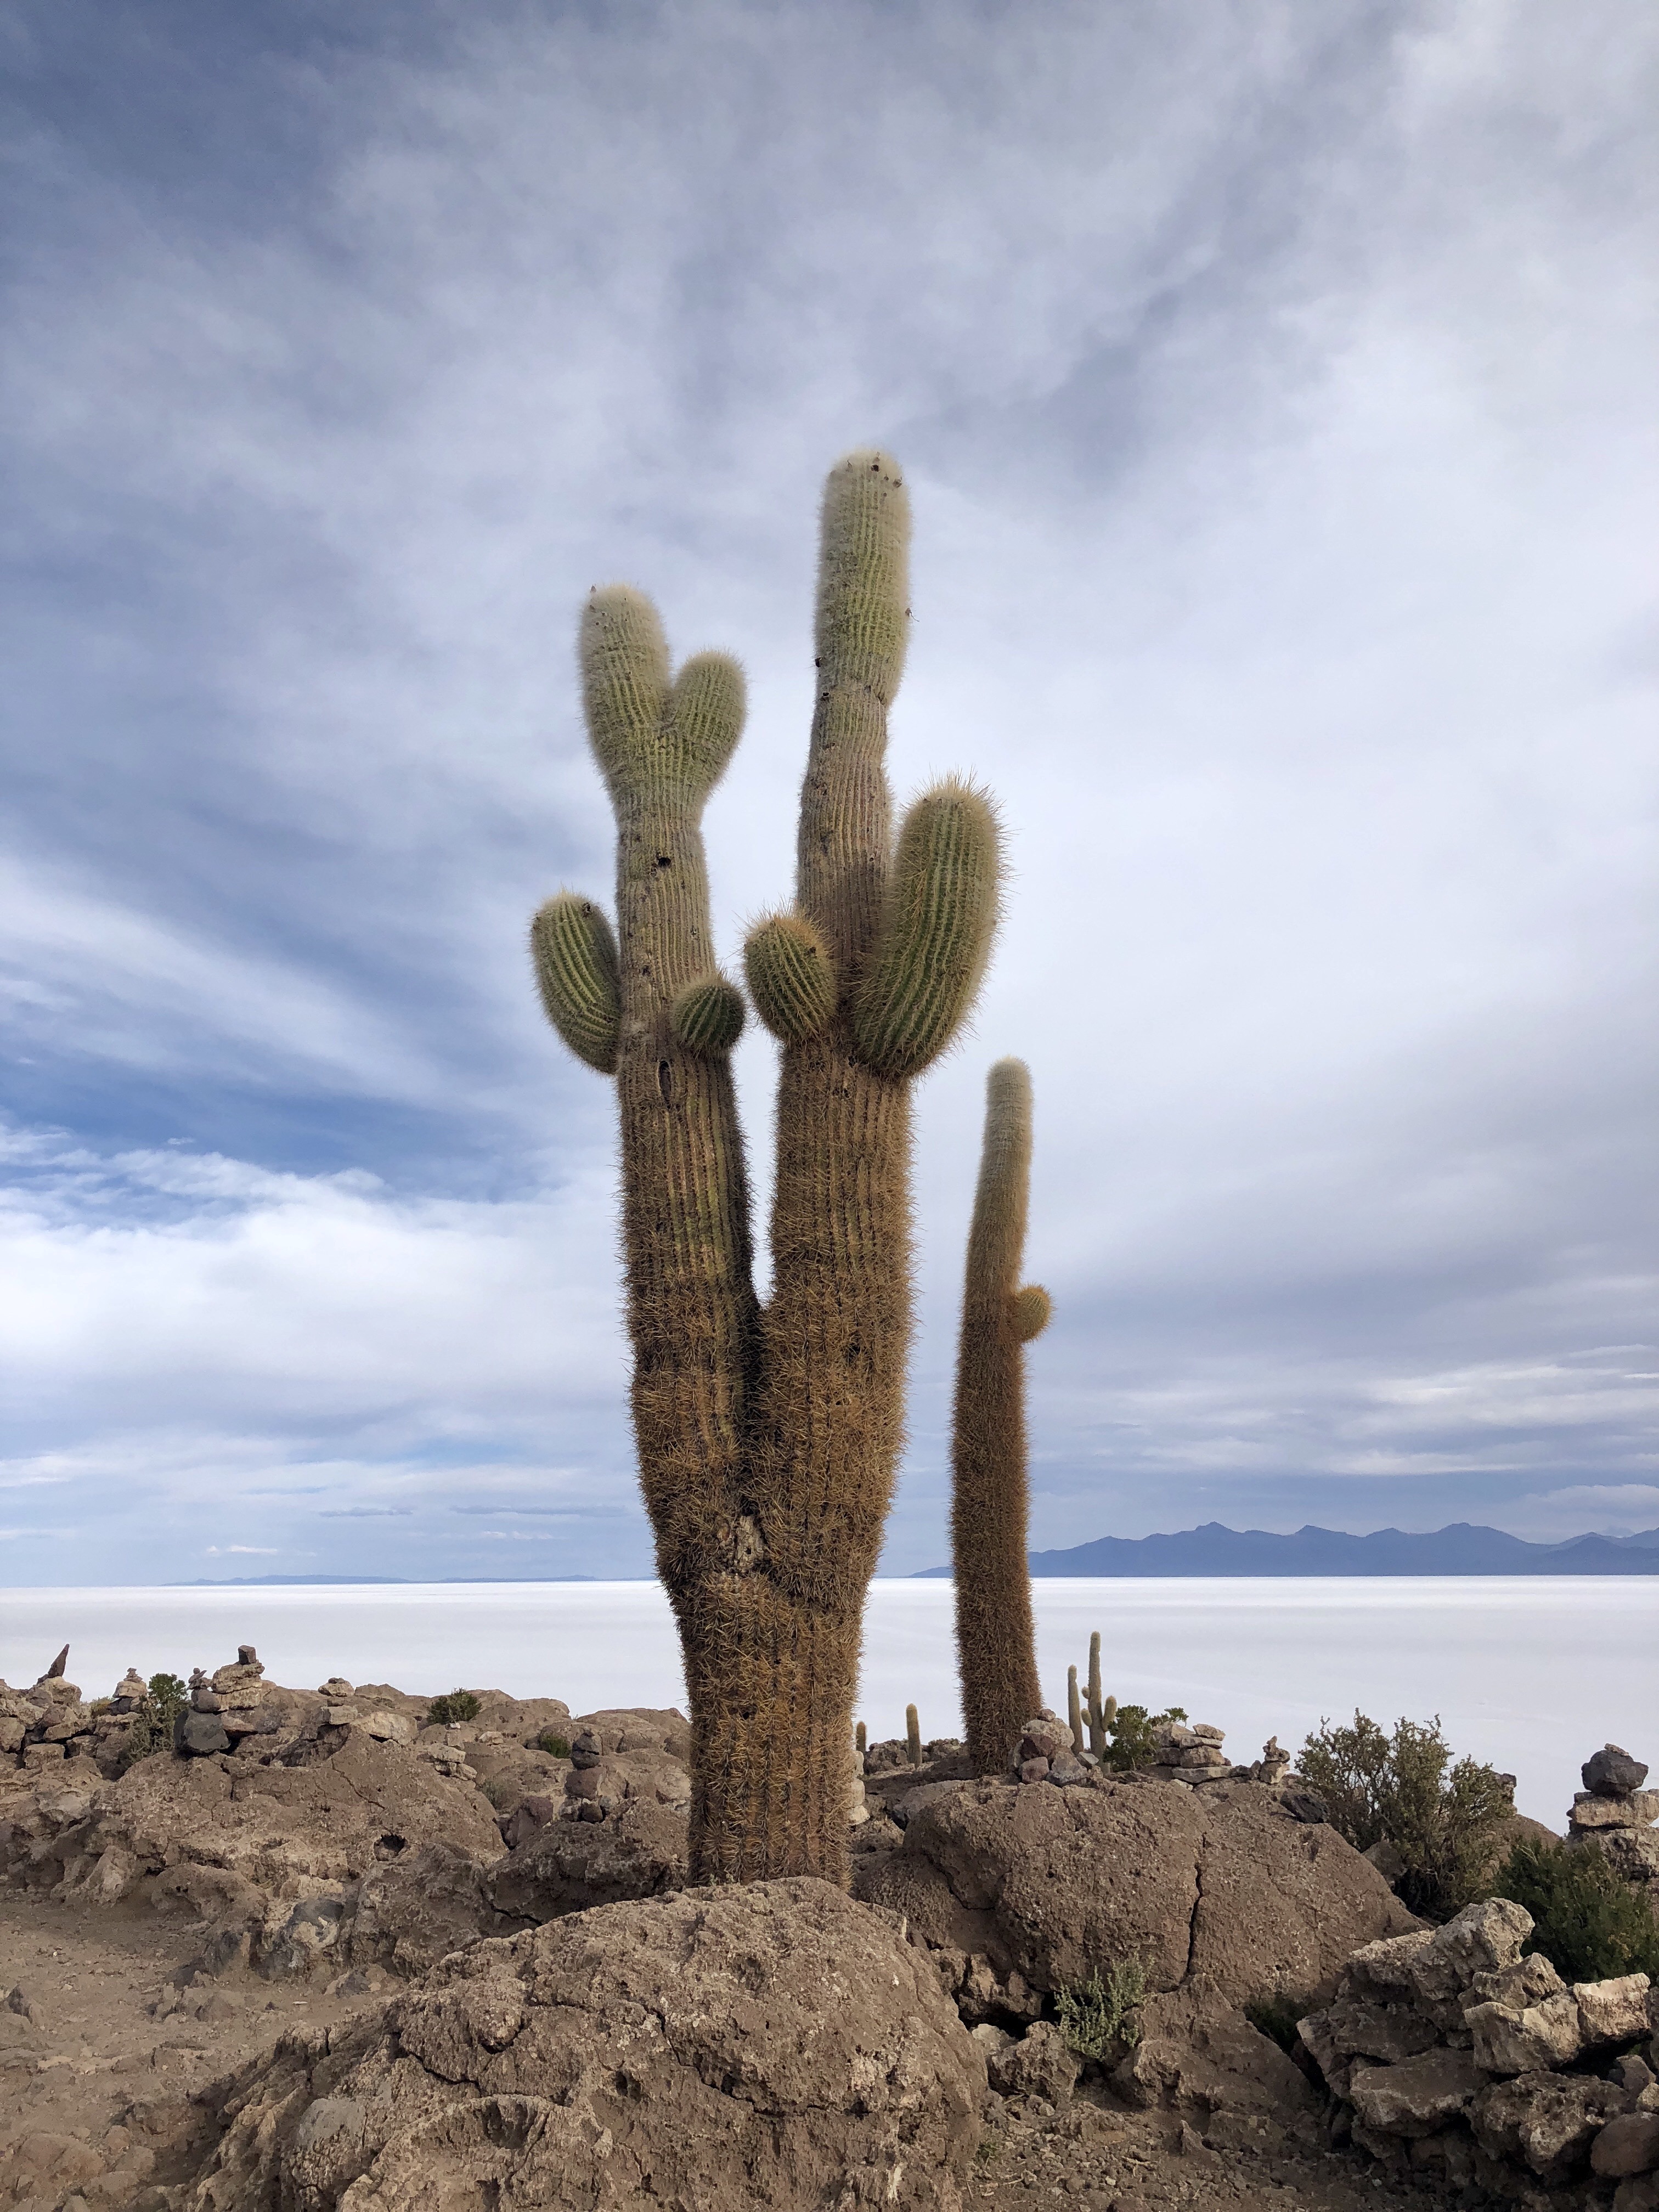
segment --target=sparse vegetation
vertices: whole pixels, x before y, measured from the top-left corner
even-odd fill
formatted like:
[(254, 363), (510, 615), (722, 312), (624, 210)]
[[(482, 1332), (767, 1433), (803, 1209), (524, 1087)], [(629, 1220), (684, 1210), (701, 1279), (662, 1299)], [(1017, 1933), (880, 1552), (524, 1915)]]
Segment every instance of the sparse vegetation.
[(1334, 1727), (1322, 1719), (1318, 1733), (1309, 1735), (1297, 1759), (1297, 1769), (1326, 1804), (1330, 1824), (1355, 1848), (1364, 1851), (1386, 1838), (1406, 1864), (1395, 1890), (1411, 1910), (1432, 1921), (1444, 1921), (1486, 1890), (1503, 1827), (1513, 1811), (1509, 1786), (1490, 1765), (1466, 1756), (1454, 1762), (1437, 1715), (1431, 1726), (1400, 1718), (1392, 1735), (1357, 1710), (1352, 1727)]
[(536, 1740), (536, 1748), (552, 1758), (567, 1759), (570, 1753), (570, 1743), (564, 1736), (550, 1729), (543, 1732)]
[(1594, 1981), (1640, 1972), (1659, 1981), (1659, 1923), (1642, 1894), (1623, 1881), (1595, 1843), (1575, 1845), (1526, 1837), (1514, 1846), (1493, 1882), (1492, 1893), (1512, 1899), (1533, 1916), (1534, 1930), (1523, 1949), (1545, 1955), (1567, 1982)]
[(182, 1679), (170, 1673), (159, 1672), (149, 1678), (147, 1696), (134, 1715), (119, 1762), (123, 1772), (141, 1759), (171, 1748), (175, 1718), (188, 1705), (188, 1689)]
[(449, 1693), (432, 1699), (424, 1725), (448, 1726), (473, 1720), (481, 1710), (479, 1699), (471, 1692), (457, 1688)]
[(1158, 1731), (1171, 1723), (1187, 1721), (1186, 1710), (1173, 1706), (1154, 1716), (1144, 1707), (1132, 1704), (1118, 1707), (1108, 1723), (1106, 1747), (1101, 1760), (1105, 1768), (1127, 1772), (1153, 1763)]
[(1124, 1960), (1108, 1964), (1103, 1975), (1097, 1969), (1086, 1982), (1060, 1988), (1055, 1996), (1060, 2026), (1068, 2046), (1081, 2057), (1106, 2062), (1140, 2039), (1137, 2014), (1147, 1994), (1145, 1962), (1134, 1954)]

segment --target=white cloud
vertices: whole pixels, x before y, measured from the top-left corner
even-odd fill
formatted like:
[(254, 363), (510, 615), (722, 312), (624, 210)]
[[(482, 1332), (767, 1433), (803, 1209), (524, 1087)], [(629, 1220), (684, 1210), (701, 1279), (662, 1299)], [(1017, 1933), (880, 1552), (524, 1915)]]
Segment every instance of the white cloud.
[[(0, 1273), (20, 1481), (149, 1495), (171, 1527), (215, 1484), (289, 1518), (320, 1509), (394, 1544), (460, 1487), (489, 1502), (547, 1490), (595, 1528), (626, 1466), (606, 1094), (541, 1032), (524, 972), (523, 916), (554, 882), (607, 883), (610, 828), (576, 726), (569, 621), (595, 576), (632, 574), (659, 594), (677, 645), (734, 644), (751, 671), (751, 731), (708, 818), (720, 941), (787, 887), (807, 705), (812, 500), (825, 460), (872, 434), (903, 453), (916, 495), (915, 650), (895, 723), (895, 781), (967, 766), (1000, 792), (1016, 872), (1010, 917), (972, 1042), (923, 1091), (918, 1174), (924, 1321), (897, 1565), (937, 1555), (937, 1474), (984, 1061), (1013, 1049), (1033, 1063), (1039, 1120), (1030, 1267), (1057, 1291), (1058, 1322), (1032, 1363), (1045, 1510), (1150, 1527), (1328, 1474), (1323, 1506), (1414, 1481), (1426, 1500), (1529, 1497), (1566, 1463), (1620, 1489), (1651, 1449), (1651, 1367), (1584, 1352), (1649, 1334), (1653, 1302), (1653, 641), (1644, 565), (1654, 496), (1647, 78), (1656, 37), (1607, 0), (1561, 21), (1495, 0), (1458, 10), (1182, 11), (753, 9), (717, 3), (616, 20), (422, 21), (430, 40), (284, 62), (290, 170), (243, 199), (234, 145), (188, 197), (41, 125), (1, 367), (33, 558), (12, 660), (31, 783), (0, 859), (15, 949), (3, 999), (27, 1073)], [(769, 1048), (739, 1054), (763, 1197)]]

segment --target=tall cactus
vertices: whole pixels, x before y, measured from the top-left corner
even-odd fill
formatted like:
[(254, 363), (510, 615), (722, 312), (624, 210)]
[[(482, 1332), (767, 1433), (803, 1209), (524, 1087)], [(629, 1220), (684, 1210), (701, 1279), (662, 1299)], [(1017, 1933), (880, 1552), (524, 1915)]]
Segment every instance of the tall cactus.
[(1023, 1061), (1007, 1058), (989, 1071), (981, 1163), (969, 1241), (954, 1409), (952, 1533), (957, 1645), (969, 1753), (978, 1773), (998, 1773), (1009, 1765), (1024, 1723), (1041, 1709), (1027, 1556), (1028, 1509), (1024, 1349), (1049, 1319), (1048, 1294), (1038, 1285), (1018, 1287), (1027, 1221), (1031, 1134), (1031, 1079)]
[(592, 903), (566, 891), (544, 905), (532, 927), (535, 969), (550, 1022), (575, 1054), (619, 1085), (633, 1412), (642, 1486), (683, 1646), (692, 1714), (691, 1879), (707, 1882), (806, 1873), (848, 1880), (848, 1741), (865, 1592), (876, 1563), (900, 1445), (912, 1304), (909, 1261), (909, 1084), (953, 1039), (977, 992), (996, 921), (1000, 866), (996, 819), (983, 793), (951, 780), (916, 801), (894, 842), (884, 763), (888, 709), (902, 675), (908, 631), (908, 496), (890, 459), (860, 451), (831, 470), (823, 501), (816, 637), (817, 697), (799, 816), (796, 903), (750, 933), (744, 967), (756, 1011), (781, 1044), (770, 1304), (761, 1309), (753, 1291), (749, 1200), (728, 1054), (744, 1019), (741, 994), (714, 966), (700, 817), (741, 729), (742, 675), (724, 656), (697, 655), (675, 678), (651, 603), (625, 586), (594, 592), (582, 623), (580, 653), (590, 741), (610, 788), (617, 824), (617, 938)]

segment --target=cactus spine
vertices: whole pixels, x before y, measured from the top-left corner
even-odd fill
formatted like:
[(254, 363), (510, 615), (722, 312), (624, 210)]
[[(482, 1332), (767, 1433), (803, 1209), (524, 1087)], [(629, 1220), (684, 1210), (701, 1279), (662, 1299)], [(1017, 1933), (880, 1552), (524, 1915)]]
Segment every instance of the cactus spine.
[(969, 1241), (954, 1409), (952, 1532), (957, 1646), (969, 1755), (979, 1774), (1000, 1773), (1009, 1765), (1024, 1723), (1041, 1708), (1027, 1557), (1027, 1485), (1023, 1348), (1048, 1319), (1048, 1298), (1038, 1286), (1018, 1287), (1027, 1219), (1031, 1135), (1031, 1086), (1025, 1064), (1009, 1058), (990, 1070), (981, 1168)]
[(795, 907), (752, 932), (744, 964), (755, 1010), (782, 1044), (772, 1242), (775, 1294), (762, 1311), (752, 1286), (749, 1197), (729, 1060), (744, 1003), (714, 961), (701, 815), (742, 726), (742, 673), (723, 655), (699, 654), (673, 677), (655, 610), (627, 586), (595, 592), (583, 620), (580, 650), (588, 730), (617, 821), (617, 938), (589, 902), (562, 892), (532, 927), (538, 981), (553, 1026), (586, 1063), (617, 1078), (622, 1119), (624, 1237), (636, 1447), (660, 1573), (678, 1617), (692, 1710), (691, 1880), (702, 1882), (809, 1873), (848, 1881), (848, 1741), (865, 1591), (876, 1562), (900, 1443), (909, 1329), (909, 1082), (952, 1041), (981, 975), (996, 917), (1000, 864), (995, 817), (982, 794), (951, 781), (919, 799), (894, 842), (884, 764), (888, 709), (902, 674), (908, 628), (908, 498), (894, 463), (865, 451), (830, 471), (823, 506), (817, 624), (817, 700), (800, 809)]

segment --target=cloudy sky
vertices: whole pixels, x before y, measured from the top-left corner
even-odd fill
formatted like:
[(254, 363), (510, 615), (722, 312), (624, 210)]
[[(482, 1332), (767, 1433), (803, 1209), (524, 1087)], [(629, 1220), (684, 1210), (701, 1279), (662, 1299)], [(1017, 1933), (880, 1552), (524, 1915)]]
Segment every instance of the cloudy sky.
[[(1659, 1525), (1656, 978), (1654, 100), (1659, 24), (1620, 0), (1128, 5), (1128, 0), (623, 1), (246, 0), (21, 0), (3, 14), (4, 749), (0, 834), (5, 1581), (130, 1581), (264, 1573), (647, 1573), (623, 1407), (611, 1095), (542, 1025), (522, 945), (528, 912), (560, 883), (608, 890), (611, 824), (576, 711), (573, 621), (591, 582), (626, 577), (657, 596), (677, 649), (733, 648), (751, 674), (750, 731), (708, 820), (722, 944), (787, 890), (809, 702), (813, 508), (825, 465), (853, 443), (890, 447), (914, 487), (915, 644), (894, 721), (895, 784), (967, 769), (1000, 794), (1015, 878), (976, 1032), (920, 1097), (921, 1334), (889, 1571), (941, 1558), (953, 1315), (988, 1061), (1029, 1060), (1039, 1113), (1030, 1262), (1058, 1314), (1031, 1358), (1038, 1545), (1194, 1524), (1424, 1528), (1468, 1516), (1537, 1535)], [(763, 1167), (773, 1064), (763, 1038), (740, 1049), (744, 1111)]]

